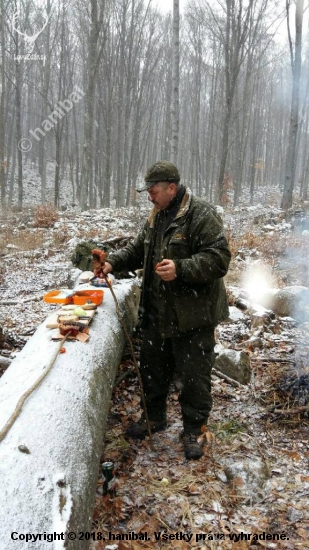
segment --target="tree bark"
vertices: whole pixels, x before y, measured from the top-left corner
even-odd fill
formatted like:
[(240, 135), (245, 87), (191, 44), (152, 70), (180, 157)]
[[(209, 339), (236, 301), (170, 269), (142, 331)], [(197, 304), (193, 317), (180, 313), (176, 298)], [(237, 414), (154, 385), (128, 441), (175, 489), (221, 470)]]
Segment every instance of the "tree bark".
[(172, 81), (172, 135), (171, 158), (171, 162), (177, 165), (178, 161), (179, 133), (179, 74), (180, 54), (179, 31), (179, 23), (180, 19), (179, 10), (179, 0), (173, 0), (173, 49), (172, 56), (173, 60)]
[[(303, 13), (304, 0), (297, 0), (296, 4), (295, 21), (295, 51), (293, 54), (293, 47), (290, 40), (291, 59), (293, 78), (292, 96), (290, 116), (288, 143), (286, 155), (284, 187), (281, 204), (281, 208), (285, 210), (292, 206), (295, 180), (296, 165), (298, 152), (297, 147), (297, 140), (299, 120), (299, 101), (300, 87), (301, 67), (302, 35)], [(289, 0), (287, 0), (287, 12), (289, 12)], [(289, 25), (289, 17), (288, 22)]]
[[(42, 111), (41, 118), (42, 121), (46, 119), (48, 115), (48, 96), (50, 84), (51, 58), (50, 60), (50, 24), (48, 24), (46, 31), (46, 37), (44, 45), (44, 49), (45, 61), (43, 77)], [(43, 205), (46, 201), (46, 169), (47, 165), (46, 158), (46, 146), (45, 135), (41, 135), (39, 146), (40, 151), (39, 155), (40, 161), (41, 189), (41, 201)], [(48, 14), (50, 15), (51, 7), (51, 0), (47, 0), (47, 4), (46, 9)]]
[(83, 162), (80, 202), (83, 210), (87, 209), (89, 203), (90, 208), (94, 206), (95, 201), (93, 185), (93, 181), (94, 133), (95, 92), (98, 78), (98, 65), (103, 49), (99, 47), (99, 37), (102, 26), (105, 7), (105, 0), (102, 0), (98, 5), (98, 0), (90, 0), (91, 8), (91, 18), (89, 38), (88, 42), (87, 71), (87, 80), (86, 109), (84, 119), (84, 139)]
[(22, 110), (21, 105), (22, 83), (22, 66), (21, 68), (22, 61), (18, 59), (18, 57), (20, 52), (19, 47), (19, 39), (17, 31), (15, 34), (15, 98), (16, 108), (15, 112), (16, 118), (16, 141), (17, 153), (18, 175), (18, 208), (22, 209), (23, 201), (23, 176), (22, 153), (21, 141), (22, 139)]
[(0, 182), (1, 204), (2, 208), (6, 207), (5, 206), (6, 184), (6, 172), (5, 168), (9, 165), (5, 161), (5, 137), (6, 133), (5, 114), (6, 85), (6, 56), (5, 33), (5, 11), (4, 0), (1, 0), (1, 61), (2, 59), (1, 68), (1, 85), (0, 108)]

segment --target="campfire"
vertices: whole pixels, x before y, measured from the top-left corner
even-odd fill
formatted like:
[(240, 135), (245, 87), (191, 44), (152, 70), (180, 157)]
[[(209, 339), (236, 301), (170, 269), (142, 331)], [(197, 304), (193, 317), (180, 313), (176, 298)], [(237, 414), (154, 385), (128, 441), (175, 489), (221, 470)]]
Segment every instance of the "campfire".
[(301, 365), (301, 369), (291, 372), (290, 370), (285, 375), (279, 386), (279, 390), (281, 398), (286, 401), (287, 413), (290, 407), (294, 409), (296, 408), (300, 409), (299, 412), (304, 412), (307, 417), (309, 416), (309, 366), (305, 369)]

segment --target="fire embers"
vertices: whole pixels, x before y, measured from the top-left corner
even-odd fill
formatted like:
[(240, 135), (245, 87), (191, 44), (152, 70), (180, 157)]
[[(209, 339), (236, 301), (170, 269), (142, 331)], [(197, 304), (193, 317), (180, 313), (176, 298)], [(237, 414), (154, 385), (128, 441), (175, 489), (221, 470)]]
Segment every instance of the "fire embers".
[[(293, 372), (289, 371), (284, 380), (279, 386), (280, 392), (288, 398), (290, 402), (290, 406), (297, 407), (302, 407), (309, 406), (309, 372), (301, 374), (297, 372)], [(309, 410), (304, 412), (305, 416), (309, 416)]]

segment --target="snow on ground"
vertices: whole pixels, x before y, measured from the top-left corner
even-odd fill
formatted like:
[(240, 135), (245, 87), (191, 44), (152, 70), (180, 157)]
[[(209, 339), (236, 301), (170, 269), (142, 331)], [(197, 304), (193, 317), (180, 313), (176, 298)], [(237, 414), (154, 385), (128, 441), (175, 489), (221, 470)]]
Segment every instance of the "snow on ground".
[[(291, 370), (308, 369), (308, 323), (297, 324), (290, 318), (269, 318), (267, 323), (254, 327), (247, 309), (242, 309), (244, 317), (235, 315), (231, 323), (220, 325), (217, 334), (219, 345), (249, 353), (253, 373), (252, 383), (247, 387), (235, 387), (218, 377), (213, 377), (214, 404), (208, 430), (204, 435), (207, 444), (204, 457), (198, 462), (185, 462), (180, 438), (181, 424), (177, 392), (173, 389), (168, 401), (169, 425), (165, 432), (154, 436), (155, 451), (150, 450), (149, 441), (135, 443), (124, 439), (122, 430), (130, 420), (137, 420), (140, 414), (140, 396), (134, 373), (128, 376), (118, 384), (115, 390), (103, 460), (112, 460), (116, 465), (118, 482), (117, 495), (115, 499), (102, 498), (101, 491), (102, 482), (99, 477), (94, 527), (106, 537), (105, 541), (92, 542), (91, 548), (119, 549), (158, 548), (254, 548), (259, 546), (280, 549), (309, 548), (308, 496), (309, 492), (308, 451), (308, 420), (304, 414), (281, 416), (274, 411), (284, 403), (278, 387), (284, 372), (291, 377)], [(0, 317), (8, 335), (15, 336), (1, 353), (13, 357), (23, 343), (13, 346), (18, 339), (26, 340), (54, 306), (45, 304), (42, 300), (25, 302), (28, 297), (39, 297), (52, 288), (66, 288), (72, 279), (70, 258), (76, 243), (85, 238), (102, 240), (115, 236), (135, 235), (145, 219), (148, 209), (147, 205), (134, 209), (106, 209), (84, 212), (72, 206), (62, 213), (52, 229), (33, 228), (33, 212), (28, 208), (19, 214), (8, 211), (0, 216), (0, 244), (1, 264), (0, 277), (1, 303), (16, 299), (17, 305), (0, 305)], [(288, 217), (276, 206), (267, 206), (261, 195), (260, 205), (225, 209), (224, 220), (230, 236), (233, 258), (227, 282), (231, 304), (241, 307), (251, 301), (243, 286), (243, 274), (256, 263), (266, 262), (273, 276), (275, 287), (295, 284), (309, 286), (307, 261), (308, 257), (307, 216), (294, 211)], [(147, 532), (150, 540), (120, 540), (121, 535)], [(127, 355), (120, 370), (133, 369)], [(280, 541), (267, 539), (266, 534), (281, 536)], [(248, 534), (257, 534), (257, 540), (248, 540)], [(234, 542), (230, 540), (230, 535), (235, 535)]]
[[(33, 227), (34, 214), (30, 208), (19, 214), (21, 220), (16, 223), (16, 212), (1, 212), (0, 217), (0, 253), (1, 259), (0, 282), (1, 298), (0, 323), (9, 330), (24, 338), (28, 338), (38, 325), (55, 306), (47, 304), (40, 299), (44, 294), (53, 289), (65, 288), (73, 284), (74, 270), (71, 275), (72, 266), (71, 257), (77, 243), (83, 240), (92, 239), (102, 241), (114, 236), (127, 236), (134, 235), (143, 222), (146, 215), (138, 209), (104, 209), (80, 213), (76, 208), (59, 214), (59, 219), (52, 228), (45, 229)], [(24, 302), (31, 297), (37, 297), (38, 301)], [(13, 305), (5, 303), (15, 301), (19, 302)]]

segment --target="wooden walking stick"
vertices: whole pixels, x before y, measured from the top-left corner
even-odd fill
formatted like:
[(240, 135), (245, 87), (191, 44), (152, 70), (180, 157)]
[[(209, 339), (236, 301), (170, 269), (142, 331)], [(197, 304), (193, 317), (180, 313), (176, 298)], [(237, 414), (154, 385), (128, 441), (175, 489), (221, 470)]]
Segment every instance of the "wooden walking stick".
[(106, 276), (102, 270), (102, 272), (105, 280), (110, 290), (115, 303), (117, 317), (121, 325), (129, 345), (133, 361), (134, 366), (136, 371), (140, 387), (142, 400), (148, 432), (150, 441), (151, 448), (154, 452), (154, 447), (152, 435), (148, 416), (145, 397), (142, 380), (136, 357), (133, 346), (132, 339), (131, 339), (122, 316), (117, 298), (110, 282), (107, 275)]

